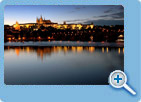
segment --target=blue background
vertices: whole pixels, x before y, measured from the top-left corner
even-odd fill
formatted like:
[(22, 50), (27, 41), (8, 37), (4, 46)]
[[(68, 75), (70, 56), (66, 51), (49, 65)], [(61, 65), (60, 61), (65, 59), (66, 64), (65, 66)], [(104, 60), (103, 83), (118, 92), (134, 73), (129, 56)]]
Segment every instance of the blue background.
[[(140, 25), (140, 5), (139, 1), (135, 0), (47, 0), (4, 0), (4, 1), (0, 3), (0, 99), (1, 99), (5, 102), (58, 102), (139, 102), (139, 101), (141, 97), (140, 93), (141, 89), (140, 90), (141, 85), (140, 84), (141, 80), (140, 59), (141, 56), (139, 52), (140, 52), (140, 29), (139, 31)], [(4, 9), (5, 5), (123, 5), (125, 12), (124, 10), (125, 15), (124, 19), (125, 27), (125, 50), (124, 48), (125, 54), (124, 52), (125, 58), (125, 73), (127, 74), (128, 78), (128, 83), (135, 91), (136, 89), (137, 94), (136, 96), (132, 96), (132, 95), (122, 88), (123, 89), (115, 89), (108, 85), (102, 85), (90, 86), (84, 85), (86, 86), (76, 85), (73, 86), (69, 85), (66, 86), (62, 85), (48, 85), (44, 86), (40, 85), (39, 86), (31, 85), (23, 85), (25, 86), (17, 85), (5, 85), (4, 82)]]

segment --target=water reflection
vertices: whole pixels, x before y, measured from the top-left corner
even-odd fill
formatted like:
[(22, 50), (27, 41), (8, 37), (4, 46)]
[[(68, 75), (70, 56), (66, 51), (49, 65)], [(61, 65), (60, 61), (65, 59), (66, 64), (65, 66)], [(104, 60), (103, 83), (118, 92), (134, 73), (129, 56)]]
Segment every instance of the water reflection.
[(21, 52), (30, 53), (37, 53), (37, 56), (41, 58), (43, 60), (44, 57), (46, 57), (46, 55), (51, 55), (53, 53), (63, 52), (65, 54), (68, 52), (78, 53), (87, 52), (92, 53), (96, 51), (100, 51), (99, 52), (101, 51), (102, 53), (106, 53), (104, 52), (109, 53), (110, 51), (114, 51), (113, 50), (119, 54), (124, 54), (124, 48), (118, 48), (104, 47), (100, 48), (102, 47), (74, 47), (76, 46), (69, 47), (65, 46), (65, 47), (58, 46), (50, 47), (11, 47), (7, 46), (9, 47), (5, 47), (5, 51), (10, 50), (15, 50), (16, 55), (19, 56)]
[(103, 85), (108, 84), (108, 77), (110, 73), (111, 72), (115, 70), (124, 70), (124, 48), (102, 47), (84, 47), (80, 46), (76, 47), (75, 46), (69, 47), (65, 46), (65, 47), (54, 46), (52, 47), (4, 47), (4, 67), (5, 65), (4, 74), (4, 78), (5, 84), (12, 85)]
[(108, 54), (109, 49), (108, 51), (108, 46), (106, 49), (106, 50)]

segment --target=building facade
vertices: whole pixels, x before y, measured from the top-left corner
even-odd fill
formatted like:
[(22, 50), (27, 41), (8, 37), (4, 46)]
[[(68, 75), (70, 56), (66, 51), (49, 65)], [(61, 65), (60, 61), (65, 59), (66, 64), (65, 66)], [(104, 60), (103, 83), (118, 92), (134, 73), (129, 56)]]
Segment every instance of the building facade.
[(31, 23), (19, 24), (16, 20), (16, 24), (15, 24), (12, 26), (16, 29), (14, 30), (20, 30), (22, 27), (27, 28), (33, 27), (33, 26), (37, 28), (37, 29), (41, 27), (42, 26), (46, 27), (50, 27), (50, 26), (57, 29), (68, 29), (77, 30), (81, 30), (82, 28), (86, 29), (90, 28), (93, 29), (94, 25), (93, 23), (89, 24), (67, 24), (64, 20), (64, 23), (62, 24), (55, 23), (50, 20), (46, 20), (45, 17), (43, 20), (42, 15), (41, 17), (36, 19), (36, 23)]

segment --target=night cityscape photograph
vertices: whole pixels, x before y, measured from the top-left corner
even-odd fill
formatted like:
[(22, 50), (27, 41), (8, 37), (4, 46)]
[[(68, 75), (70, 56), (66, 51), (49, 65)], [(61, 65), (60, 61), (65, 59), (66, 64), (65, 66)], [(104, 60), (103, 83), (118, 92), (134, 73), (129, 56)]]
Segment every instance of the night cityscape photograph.
[(9, 5), (5, 6), (4, 13), (4, 71), (4, 81), (6, 85), (108, 85), (108, 77), (110, 73), (115, 70), (120, 70), (124, 71), (124, 7), (121, 5)]

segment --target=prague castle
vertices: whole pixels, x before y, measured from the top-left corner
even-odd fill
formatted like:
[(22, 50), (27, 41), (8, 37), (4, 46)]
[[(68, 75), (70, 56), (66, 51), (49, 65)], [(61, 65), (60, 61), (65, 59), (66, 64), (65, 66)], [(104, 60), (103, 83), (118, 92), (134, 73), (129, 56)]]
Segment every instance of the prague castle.
[(42, 15), (41, 17), (36, 19), (36, 23), (28, 23), (20, 24), (17, 22), (15, 22), (17, 23), (12, 26), (16, 29), (14, 30), (19, 30), (23, 27), (24, 28), (29, 28), (35, 26), (33, 27), (40, 28), (41, 26), (48, 27), (50, 26), (55, 28), (58, 29), (69, 29), (76, 30), (74, 29), (79, 30), (82, 28), (86, 29), (91, 28), (91, 30), (94, 26), (94, 24), (93, 23), (89, 24), (66, 24), (66, 22), (65, 22), (62, 24), (55, 23), (50, 20), (46, 20), (45, 17), (43, 20)]

